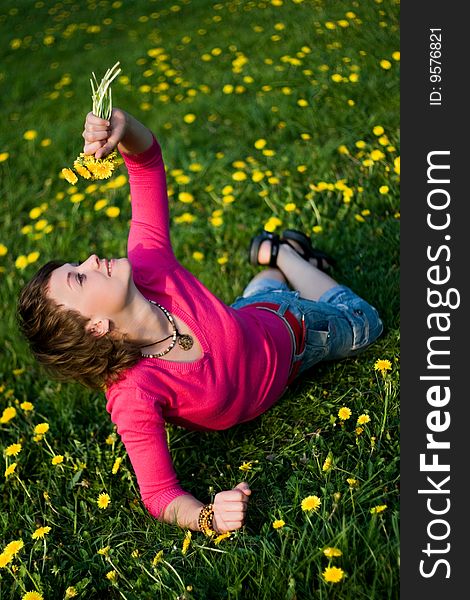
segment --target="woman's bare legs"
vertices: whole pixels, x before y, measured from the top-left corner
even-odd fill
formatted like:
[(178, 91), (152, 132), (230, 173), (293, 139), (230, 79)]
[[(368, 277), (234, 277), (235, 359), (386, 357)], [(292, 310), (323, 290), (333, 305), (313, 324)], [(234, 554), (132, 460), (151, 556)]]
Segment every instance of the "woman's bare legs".
[[(280, 244), (279, 253), (277, 259), (277, 264), (280, 270), (269, 268), (257, 275), (278, 278), (280, 278), (274, 274), (279, 273), (283, 279), (285, 278), (293, 289), (299, 291), (301, 297), (312, 300), (317, 300), (328, 290), (338, 285), (336, 281), (328, 275), (314, 266), (315, 258), (308, 262), (300, 256), (292, 247), (287, 244)], [(260, 264), (269, 264), (271, 242), (267, 240), (261, 243), (258, 257)], [(294, 245), (296, 242), (289, 242)]]
[(264, 279), (274, 279), (278, 281), (284, 283), (288, 283), (285, 277), (279, 269), (275, 268), (268, 267), (254, 276), (250, 282), (250, 283), (256, 281)]

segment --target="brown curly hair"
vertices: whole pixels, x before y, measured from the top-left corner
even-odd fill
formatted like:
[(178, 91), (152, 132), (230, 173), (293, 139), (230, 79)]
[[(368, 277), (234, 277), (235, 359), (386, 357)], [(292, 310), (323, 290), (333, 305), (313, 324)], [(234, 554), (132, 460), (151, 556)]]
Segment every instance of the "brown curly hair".
[(77, 381), (87, 387), (94, 389), (102, 389), (116, 381), (122, 376), (122, 372), (137, 363), (141, 356), (137, 341), (132, 341), (121, 335), (106, 335), (98, 338), (85, 329), (89, 319), (72, 309), (66, 309), (47, 296), (47, 291), (51, 273), (66, 262), (50, 261), (43, 266), (23, 288), (20, 293), (17, 309), (17, 316), (20, 329), (28, 341), (34, 356), (50, 375), (61, 381)]

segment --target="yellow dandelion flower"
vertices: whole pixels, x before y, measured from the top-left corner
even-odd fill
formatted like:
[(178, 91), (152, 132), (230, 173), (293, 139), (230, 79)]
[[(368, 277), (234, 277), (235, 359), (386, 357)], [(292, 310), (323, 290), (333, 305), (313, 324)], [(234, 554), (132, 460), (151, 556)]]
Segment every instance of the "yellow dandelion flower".
[(321, 504), (321, 501), (319, 497), (315, 495), (311, 495), (303, 499), (301, 503), (301, 507), (303, 511), (318, 511), (319, 508)]
[(385, 376), (386, 372), (392, 369), (392, 365), (390, 361), (386, 359), (378, 359), (374, 364), (374, 370), (379, 371)]
[(242, 464), (239, 468), (240, 471), (246, 472), (252, 469), (252, 466), (254, 462), (259, 462), (257, 461), (246, 461), (242, 463)]
[(291, 212), (295, 211), (297, 207), (296, 204), (291, 202), (284, 205), (284, 210), (287, 212)]
[(99, 159), (92, 163), (87, 163), (86, 166), (87, 168), (92, 174), (95, 179), (106, 179), (112, 176), (115, 166), (113, 161), (108, 158), (103, 159)]
[(26, 593), (22, 596), (21, 600), (44, 600), (44, 599), (43, 595), (36, 591), (30, 591)]
[(124, 186), (127, 183), (128, 179), (125, 175), (121, 174), (111, 181), (106, 184), (106, 188), (109, 189), (117, 189)]
[(347, 478), (346, 480), (350, 488), (353, 488), (358, 487), (359, 483), (357, 479), (353, 478)]
[(378, 505), (370, 509), (370, 513), (373, 514), (378, 514), (386, 510), (387, 509), (387, 505)]
[(384, 158), (385, 158), (385, 154), (380, 150), (376, 149), (372, 151), (371, 151), (369, 157), (374, 161), (378, 161)]
[(53, 457), (51, 461), (52, 465), (57, 465), (62, 464), (64, 460), (64, 456), (62, 455), (57, 455)]
[(15, 267), (21, 270), (23, 270), (28, 265), (28, 261), (26, 256), (22, 255), (19, 255), (15, 261)]
[(164, 552), (163, 550), (160, 550), (155, 556), (152, 561), (152, 566), (156, 566), (158, 564), (163, 560), (163, 556)]
[(358, 214), (354, 215), (355, 219), (359, 222), (364, 223), (365, 221), (364, 217), (361, 215)]
[(357, 422), (358, 425), (362, 425), (370, 422), (371, 420), (370, 416), (367, 414), (363, 413), (358, 417)]
[(235, 196), (230, 194), (223, 197), (223, 203), (226, 204), (230, 204), (234, 202), (235, 200)]
[(218, 536), (213, 540), (215, 544), (218, 544), (225, 539), (230, 538), (232, 532), (228, 531), (224, 533), (223, 533)]
[(7, 423), (15, 417), (17, 413), (16, 409), (13, 407), (9, 406), (3, 410), (2, 416), (0, 418), (0, 423), (4, 424)]
[(26, 401), (20, 404), (20, 408), (26, 412), (32, 411), (34, 409), (34, 405), (30, 402), (28, 401)]
[(115, 218), (119, 216), (120, 212), (120, 208), (115, 206), (111, 206), (106, 209), (105, 214), (110, 218)]
[(229, 94), (233, 93), (234, 90), (234, 86), (230, 84), (227, 84), (223, 86), (222, 91), (225, 94)]
[(342, 420), (346, 420), (350, 418), (351, 414), (351, 409), (347, 407), (341, 407), (338, 412), (338, 417)]
[(394, 172), (400, 175), (400, 157), (396, 157), (394, 160)]
[(232, 175), (232, 179), (236, 181), (243, 181), (247, 179), (247, 176), (245, 172), (241, 171), (235, 171)]
[(392, 53), (392, 56), (393, 60), (398, 61), (400, 61), (400, 51), (396, 51)]
[(185, 536), (182, 547), (182, 554), (185, 555), (190, 545), (192, 536), (191, 531), (188, 530), (185, 535)]
[(227, 263), (228, 261), (229, 260), (227, 255), (226, 255), (219, 257), (217, 260), (218, 264), (223, 265)]
[(39, 133), (35, 130), (28, 130), (24, 132), (23, 137), (25, 140), (30, 141), (35, 140), (38, 134)]
[(106, 577), (109, 581), (113, 582), (117, 581), (118, 577), (118, 573), (114, 570), (112, 570), (107, 573), (106, 572)]
[(381, 126), (380, 125), (376, 125), (375, 127), (374, 125), (373, 131), (374, 135), (379, 136), (380, 136), (384, 134), (384, 128)]
[(332, 454), (329, 454), (325, 460), (323, 465), (321, 470), (325, 472), (330, 470), (332, 466), (333, 457)]
[(4, 256), (8, 253), (8, 249), (4, 244), (0, 244), (0, 256)]
[(359, 74), (355, 73), (351, 73), (349, 76), (349, 80), (353, 83), (354, 83), (358, 82), (360, 77)]
[(49, 424), (47, 423), (41, 423), (37, 425), (36, 425), (34, 429), (34, 433), (39, 435), (43, 435), (49, 431)]
[(255, 170), (252, 174), (252, 179), (254, 182), (258, 182), (262, 180), (265, 176), (264, 173), (258, 170)]
[(203, 260), (204, 259), (204, 255), (202, 252), (198, 251), (194, 251), (192, 255), (193, 259), (199, 262)]
[(272, 526), (275, 529), (279, 529), (285, 526), (285, 521), (281, 519), (277, 519), (273, 521)]
[(77, 173), (82, 177), (85, 179), (90, 179), (94, 176), (93, 175), (87, 168), (78, 162), (74, 162), (74, 168)]
[(66, 589), (65, 594), (65, 598), (72, 598), (77, 596), (79, 594), (74, 586), (70, 586)]
[(312, 227), (312, 231), (317, 234), (322, 232), (323, 231), (323, 227), (320, 225), (316, 225)]
[(105, 443), (108, 445), (112, 445), (117, 441), (117, 437), (115, 433), (112, 433), (106, 438)]
[(189, 114), (184, 115), (183, 119), (185, 123), (189, 124), (193, 123), (196, 120), (197, 116), (191, 113), (187, 113)]
[(180, 192), (178, 196), (178, 200), (181, 202), (186, 203), (191, 203), (194, 201), (194, 197), (191, 193), (187, 192)]
[(254, 144), (254, 147), (257, 149), (262, 149), (266, 147), (267, 142), (265, 139), (259, 138), (261, 139), (256, 140)]
[(100, 493), (96, 501), (99, 508), (102, 509), (106, 509), (109, 505), (111, 502), (110, 496), (106, 493)]
[(29, 215), (30, 219), (34, 220), (35, 219), (36, 219), (41, 215), (43, 211), (41, 207), (34, 207), (34, 208), (30, 210)]
[(112, 474), (117, 474), (118, 471), (120, 467), (121, 463), (123, 459), (122, 457), (118, 457), (115, 461), (112, 468)]
[(108, 546), (98, 549), (97, 553), (101, 555), (106, 556), (109, 554), (110, 547), (108, 544)]
[(37, 261), (40, 255), (41, 254), (37, 251), (36, 251), (29, 253), (27, 256), (28, 263), (31, 264)]
[(32, 535), (32, 539), (43, 539), (45, 535), (46, 535), (51, 531), (51, 527), (47, 526), (43, 526), (45, 527), (40, 527), (35, 530)]
[(74, 185), (78, 180), (78, 178), (74, 172), (69, 168), (63, 168), (61, 172), (63, 177), (66, 181), (72, 185)]
[(9, 153), (7, 152), (3, 152), (1, 153), (0, 154), (0, 163), (6, 161), (9, 157)]
[(174, 222), (177, 224), (186, 223), (192, 223), (196, 218), (195, 216), (187, 212), (186, 212), (181, 215), (177, 217), (174, 218)]
[(98, 212), (99, 211), (103, 209), (108, 204), (108, 200), (106, 199), (101, 199), (97, 201), (96, 201), (94, 205), (94, 210)]
[(342, 551), (339, 549), (335, 547), (328, 547), (323, 550), (323, 554), (327, 557), (329, 558), (338, 557), (342, 556)]
[(276, 228), (282, 225), (282, 221), (278, 218), (276, 217), (272, 217), (264, 224), (264, 229), (269, 232), (273, 232)]
[(185, 185), (191, 182), (191, 178), (187, 175), (185, 174), (181, 174), (177, 176), (176, 175), (175, 179), (177, 183), (181, 185)]
[(380, 61), (380, 65), (384, 70), (388, 70), (391, 68), (392, 64), (389, 60), (383, 59)]
[(349, 152), (348, 148), (344, 145), (340, 145), (338, 148), (338, 151), (340, 154), (347, 155), (349, 154)]
[(364, 430), (362, 427), (356, 427), (355, 432), (356, 435), (358, 436), (362, 434)]
[(140, 555), (140, 551), (137, 549), (136, 549), (132, 551), (131, 556), (133, 558), (138, 558)]
[(305, 107), (309, 106), (309, 104), (307, 100), (303, 99), (299, 99), (297, 102), (297, 105), (300, 107)]
[(3, 552), (4, 553), (12, 557), (14, 557), (24, 546), (24, 542), (21, 540), (15, 540), (6, 545)]
[(383, 195), (387, 194), (389, 191), (389, 187), (385, 185), (381, 185), (379, 189), (379, 193)]
[(10, 554), (3, 552), (0, 555), (0, 569), (5, 567), (7, 565), (13, 560), (13, 556)]
[(8, 456), (16, 456), (20, 453), (22, 449), (22, 445), (19, 443), (15, 443), (8, 446), (5, 451), (5, 455)]
[(222, 225), (223, 224), (223, 220), (222, 217), (218, 216), (217, 216), (209, 219), (211, 224), (215, 227), (218, 227)]
[(344, 571), (340, 568), (332, 566), (334, 567), (326, 567), (322, 574), (325, 581), (329, 583), (338, 583), (343, 579), (344, 575)]
[(331, 77), (331, 78), (333, 81), (338, 83), (342, 81), (343, 78), (342, 75), (338, 74), (339, 73), (334, 73)]

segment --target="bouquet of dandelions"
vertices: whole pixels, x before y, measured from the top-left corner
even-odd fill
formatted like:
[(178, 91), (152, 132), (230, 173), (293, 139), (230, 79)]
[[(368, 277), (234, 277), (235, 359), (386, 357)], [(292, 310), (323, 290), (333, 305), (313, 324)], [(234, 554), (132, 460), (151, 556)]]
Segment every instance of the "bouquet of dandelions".
[[(73, 185), (78, 181), (77, 174), (85, 179), (92, 180), (108, 179), (112, 174), (116, 166), (116, 162), (118, 155), (115, 150), (103, 158), (97, 159), (92, 155), (86, 155), (82, 153), (76, 158), (73, 165), (73, 169), (69, 168), (62, 169), (62, 174), (65, 179)], [(94, 73), (92, 73), (93, 79), (90, 80), (92, 90), (93, 114), (103, 119), (110, 119), (112, 112), (112, 99), (111, 84), (121, 71), (119, 67), (120, 63), (118, 61), (112, 68), (107, 70), (99, 85)]]

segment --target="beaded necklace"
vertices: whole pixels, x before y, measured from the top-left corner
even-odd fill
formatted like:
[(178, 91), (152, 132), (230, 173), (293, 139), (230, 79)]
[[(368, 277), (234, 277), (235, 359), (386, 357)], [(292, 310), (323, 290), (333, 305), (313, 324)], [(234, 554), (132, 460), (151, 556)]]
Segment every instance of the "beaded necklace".
[(168, 348), (161, 352), (154, 354), (146, 354), (142, 353), (142, 357), (147, 358), (158, 358), (164, 356), (172, 350), (176, 343), (184, 350), (187, 351), (191, 349), (194, 343), (192, 336), (185, 334), (180, 334), (171, 313), (161, 305), (154, 301), (149, 299), (148, 301), (159, 308), (164, 314), (171, 325), (173, 330), (171, 334), (164, 338), (143, 346), (138, 347), (141, 348), (148, 347), (162, 342), (172, 337), (172, 339)]

